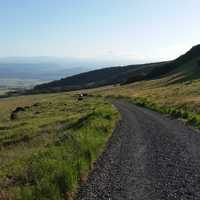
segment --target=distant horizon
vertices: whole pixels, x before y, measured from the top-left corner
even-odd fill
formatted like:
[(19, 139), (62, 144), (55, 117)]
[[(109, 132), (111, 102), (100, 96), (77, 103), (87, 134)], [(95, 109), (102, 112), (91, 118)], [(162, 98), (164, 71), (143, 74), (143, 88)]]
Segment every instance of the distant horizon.
[[(0, 56), (0, 61), (3, 60), (7, 60), (5, 59), (11, 60), (15, 60), (32, 59), (51, 59), (56, 60), (54, 59), (63, 60), (78, 60), (93, 61), (97, 60), (98, 61), (105, 61), (107, 60), (112, 61), (112, 59), (110, 58), (104, 58), (104, 59), (92, 57), (69, 57), (65, 56), (47, 55), (35, 55), (21, 56), (17, 55), (19, 56)], [(199, 43), (191, 45), (192, 46), (186, 45), (181, 47), (178, 49), (177, 47), (176, 56), (172, 57), (168, 59), (162, 59), (156, 58), (158, 59), (153, 58), (149, 58), (145, 60), (144, 58), (140, 60), (141, 59), (136, 60), (129, 58), (128, 62), (132, 61), (137, 64), (137, 60), (139, 62), (138, 64), (146, 63), (151, 62), (161, 62), (175, 59), (179, 56), (190, 50), (193, 47), (197, 45), (200, 45), (200, 41)], [(120, 57), (118, 57), (118, 60), (120, 60)]]
[[(132, 60), (134, 61), (128, 60), (113, 60), (105, 59), (103, 60), (82, 58), (72, 58), (53, 56), (25, 56), (27, 57), (21, 56), (12, 56), (10, 57), (0, 57), (0, 65), (1, 63), (10, 64), (29, 64), (52, 63), (59, 64), (59, 63), (63, 65), (66, 63), (72, 63), (73, 67), (80, 67), (83, 65), (83, 68), (87, 66), (88, 67), (96, 69), (96, 68), (113, 67), (130, 65), (134, 65), (147, 64), (161, 62), (170, 61), (168, 60)], [(78, 63), (77, 66), (76, 65), (76, 63)]]
[(194, 0), (172, 0), (161, 2), (158, 0), (151, 1), (141, 0), (109, 0), (95, 1), (87, 0), (83, 1), (63, 0), (56, 1), (46, 0), (40, 0), (28, 1), (21, 0), (17, 1), (5, 1), (0, 3), (0, 24), (1, 28), (0, 37), (0, 58), (13, 57), (52, 57), (72, 59), (93, 60), (110, 63), (129, 64), (139, 64), (151, 62), (157, 62), (174, 59), (185, 52), (194, 45), (200, 43), (199, 39), (200, 31), (199, 22), (200, 14), (199, 9), (200, 5), (200, 1)]
[(164, 60), (149, 60), (143, 60), (137, 61), (135, 60), (131, 62), (130, 59), (128, 62), (127, 60), (123, 62), (123, 61), (120, 62), (119, 60), (115, 61), (109, 60), (103, 59), (105, 60), (100, 60), (93, 58), (92, 59), (86, 58), (71, 57), (47, 56), (12, 56), (0, 57), (0, 63), (4, 63), (2, 62), (9, 63), (21, 63), (25, 64), (36, 63), (66, 63), (71, 61), (72, 62), (77, 63), (75, 62), (80, 62), (78, 67), (81, 67), (81, 63), (82, 61), (84, 66), (85, 63), (84, 62), (85, 62), (91, 65), (93, 64), (97, 66), (90, 66), (91, 68), (94, 67), (94, 69), (98, 66), (98, 68), (100, 67), (99, 64), (103, 66), (101, 67), (112, 67), (112, 65), (115, 66), (123, 66), (128, 65), (147, 64), (159, 62), (164, 62), (173, 60), (182, 55), (188, 51), (193, 47), (200, 44), (197, 44), (192, 46), (183, 52), (183, 49), (181, 52), (183, 53), (181, 53), (172, 59)]

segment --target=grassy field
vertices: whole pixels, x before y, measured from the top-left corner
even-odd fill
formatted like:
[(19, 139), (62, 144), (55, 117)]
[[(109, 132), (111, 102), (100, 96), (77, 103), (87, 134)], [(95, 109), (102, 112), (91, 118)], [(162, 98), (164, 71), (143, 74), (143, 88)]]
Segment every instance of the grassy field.
[(200, 128), (200, 116), (199, 118), (200, 110), (200, 61), (199, 63), (200, 57), (200, 45), (194, 47), (189, 51), (169, 64), (164, 67), (167, 68), (173, 68), (168, 73), (163, 73), (164, 68), (160, 68), (163, 70), (154, 71), (158, 73), (158, 76), (153, 77), (153, 80), (149, 80), (139, 81), (134, 83), (121, 86), (114, 87), (111, 89), (106, 89), (102, 94), (118, 96), (120, 95), (134, 99), (136, 103), (153, 109), (164, 113), (168, 113), (178, 117), (182, 117), (190, 121), (194, 121), (198, 122)]
[[(12, 97), (5, 99), (0, 99), (0, 193), (0, 199), (25, 199), (29, 200), (50, 199), (70, 199), (75, 193), (79, 184), (85, 180), (89, 171), (92, 167), (93, 163), (104, 149), (106, 143), (111, 135), (119, 116), (114, 107), (100, 97), (90, 95), (81, 101), (77, 101), (77, 96), (73, 93), (56, 93), (58, 94), (37, 95), (16, 97)], [(22, 107), (23, 111), (17, 113), (13, 119), (10, 118), (12, 112), (17, 107)]]
[(128, 85), (120, 86), (107, 87), (99, 89), (94, 93), (101, 94), (107, 96), (112, 95), (110, 96), (117, 97), (127, 97), (135, 103), (152, 109), (164, 113), (166, 113), (178, 118), (183, 118), (191, 124), (196, 126), (200, 129), (200, 80), (196, 79), (197, 80), (190, 80), (182, 82), (171, 83), (172, 79), (174, 81), (178, 76), (178, 74), (174, 75), (163, 78), (154, 80), (137, 82)]

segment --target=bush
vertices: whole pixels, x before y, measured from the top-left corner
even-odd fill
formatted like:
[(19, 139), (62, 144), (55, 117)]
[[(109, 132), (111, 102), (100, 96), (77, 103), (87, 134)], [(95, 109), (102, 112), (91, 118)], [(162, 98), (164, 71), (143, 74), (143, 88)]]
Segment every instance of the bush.
[(171, 116), (176, 117), (174, 118), (178, 118), (182, 117), (182, 115), (181, 111), (174, 108), (172, 108), (170, 112)]
[(183, 111), (182, 114), (182, 118), (187, 119), (188, 119), (189, 115), (187, 111)]
[(194, 116), (192, 116), (192, 117), (188, 119), (188, 123), (195, 126), (195, 124), (196, 126), (198, 121), (197, 118)]

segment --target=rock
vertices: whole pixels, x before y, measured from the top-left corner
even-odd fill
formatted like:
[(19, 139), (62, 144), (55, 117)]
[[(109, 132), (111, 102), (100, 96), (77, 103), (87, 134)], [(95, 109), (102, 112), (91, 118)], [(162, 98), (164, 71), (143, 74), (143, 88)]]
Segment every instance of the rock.
[(11, 112), (10, 119), (13, 120), (17, 119), (17, 113), (22, 112), (26, 111), (24, 110), (26, 109), (22, 107), (18, 107), (13, 111)]

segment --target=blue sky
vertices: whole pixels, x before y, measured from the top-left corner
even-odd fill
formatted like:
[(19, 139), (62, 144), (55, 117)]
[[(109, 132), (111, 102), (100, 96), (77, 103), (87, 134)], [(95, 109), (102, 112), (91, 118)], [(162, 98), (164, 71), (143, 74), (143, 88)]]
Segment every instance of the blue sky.
[(51, 56), (75, 58), (105, 60), (119, 60), (119, 62), (131, 62), (129, 63), (152, 61), (171, 59), (184, 52), (194, 45), (200, 43), (200, 0), (169, 0), (165, 1), (157, 0), (0, 0), (0, 57), (15, 56)]

